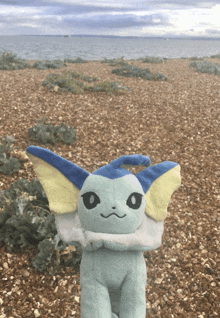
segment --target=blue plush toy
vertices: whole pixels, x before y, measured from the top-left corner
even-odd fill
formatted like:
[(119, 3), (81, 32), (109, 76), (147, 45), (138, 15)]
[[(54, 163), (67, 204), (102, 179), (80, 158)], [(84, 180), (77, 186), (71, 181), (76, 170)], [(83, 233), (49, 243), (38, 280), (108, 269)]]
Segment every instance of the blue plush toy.
[[(48, 198), (50, 210), (54, 213), (58, 233), (61, 239), (69, 244), (81, 243), (83, 251), (80, 269), (81, 301), (81, 318), (145, 318), (146, 312), (145, 286), (146, 282), (146, 267), (143, 252), (155, 249), (160, 246), (163, 232), (163, 221), (166, 216), (168, 203), (172, 194), (181, 185), (180, 167), (177, 163), (169, 161), (163, 162), (150, 167), (150, 158), (139, 154), (123, 156), (100, 168), (91, 174), (74, 164), (46, 149), (33, 146), (29, 146), (26, 151), (34, 166), (37, 176), (43, 187)], [(142, 165), (146, 168), (135, 175), (125, 169), (136, 165)]]

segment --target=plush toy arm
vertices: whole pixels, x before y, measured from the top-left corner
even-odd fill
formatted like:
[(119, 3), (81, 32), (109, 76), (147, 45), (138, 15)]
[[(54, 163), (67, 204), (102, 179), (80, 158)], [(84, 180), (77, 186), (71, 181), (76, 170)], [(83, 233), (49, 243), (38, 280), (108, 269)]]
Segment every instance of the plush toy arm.
[(144, 220), (140, 227), (136, 231), (135, 233), (127, 234), (114, 234), (98, 233), (87, 231), (85, 232), (86, 242), (86, 250), (88, 250), (88, 246), (93, 245), (96, 243), (102, 245), (107, 248), (111, 250), (122, 251), (128, 250), (135, 251), (143, 251), (141, 252), (152, 250), (158, 248), (161, 244), (162, 237), (163, 231), (163, 222), (156, 222), (152, 219), (146, 216), (145, 216)]
[(79, 242), (83, 248), (86, 247), (86, 242), (84, 233), (79, 220), (78, 215), (76, 212), (71, 212), (73, 213), (57, 214), (54, 213), (56, 227), (59, 235), (62, 240), (67, 243), (72, 244), (75, 242)]
[[(130, 233), (125, 235), (115, 234), (98, 233), (87, 231), (85, 233), (87, 245), (86, 243), (86, 250), (89, 251), (94, 250), (96, 246), (103, 246), (108, 249), (118, 251), (125, 251), (130, 249), (130, 247), (122, 242), (124, 238), (127, 242), (128, 245), (131, 241)], [(117, 242), (121, 241), (120, 242), (120, 243)]]

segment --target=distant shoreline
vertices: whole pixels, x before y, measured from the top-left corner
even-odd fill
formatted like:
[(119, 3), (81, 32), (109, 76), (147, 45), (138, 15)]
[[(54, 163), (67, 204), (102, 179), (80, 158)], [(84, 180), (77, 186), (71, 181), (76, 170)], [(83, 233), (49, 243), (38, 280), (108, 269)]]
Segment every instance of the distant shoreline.
[(0, 37), (3, 36), (28, 36), (47, 37), (63, 37), (67, 38), (78, 37), (90, 37), (109, 38), (115, 38), (134, 39), (152, 39), (159, 40), (157, 39), (170, 40), (205, 40), (210, 41), (215, 40), (220, 41), (220, 37), (216, 38), (216, 37), (176, 37), (157, 37), (139, 36), (141, 37), (135, 36), (123, 36), (105, 35), (83, 35), (85, 34), (74, 35), (70, 34), (69, 36), (61, 35), (0, 35)]

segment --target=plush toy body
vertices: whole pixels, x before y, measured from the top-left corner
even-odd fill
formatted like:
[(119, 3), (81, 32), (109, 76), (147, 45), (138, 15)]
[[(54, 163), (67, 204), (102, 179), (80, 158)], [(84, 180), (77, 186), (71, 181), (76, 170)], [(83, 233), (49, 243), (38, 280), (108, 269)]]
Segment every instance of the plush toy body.
[[(83, 251), (80, 269), (81, 301), (81, 318), (145, 318), (146, 312), (145, 287), (146, 281), (146, 267), (143, 252), (158, 248), (161, 244), (163, 229), (163, 221), (166, 217), (167, 207), (172, 194), (181, 184), (180, 167), (177, 163), (168, 161), (150, 167), (150, 160), (147, 156), (137, 155), (123, 156), (90, 174), (83, 169), (48, 150), (39, 147), (31, 146), (26, 149), (28, 155), (34, 164), (34, 168), (48, 198), (50, 209), (54, 214), (58, 233), (61, 239), (70, 244), (80, 243)], [(124, 168), (137, 165), (142, 165), (147, 168), (135, 175)]]
[(80, 270), (81, 298), (81, 317), (101, 317), (112, 318), (118, 317), (122, 318), (141, 317), (145, 318), (146, 312), (145, 285), (146, 283), (146, 267), (144, 258), (142, 252), (134, 251), (125, 251), (121, 252), (117, 251), (113, 251), (105, 248), (101, 248), (92, 252), (83, 252)]

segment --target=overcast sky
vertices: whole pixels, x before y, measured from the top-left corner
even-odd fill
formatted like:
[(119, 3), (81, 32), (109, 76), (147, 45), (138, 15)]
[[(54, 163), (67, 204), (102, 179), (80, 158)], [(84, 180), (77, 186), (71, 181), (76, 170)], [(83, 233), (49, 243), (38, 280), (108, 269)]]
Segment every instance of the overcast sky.
[(146, 36), (180, 37), (185, 36), (198, 37), (220, 37), (220, 1), (204, 0), (149, 0), (145, 1), (121, 0), (97, 0), (99, 1), (85, 0), (78, 1), (72, 0), (0, 0), (0, 35), (63, 35), (70, 34), (75, 35), (79, 34), (90, 35)]

